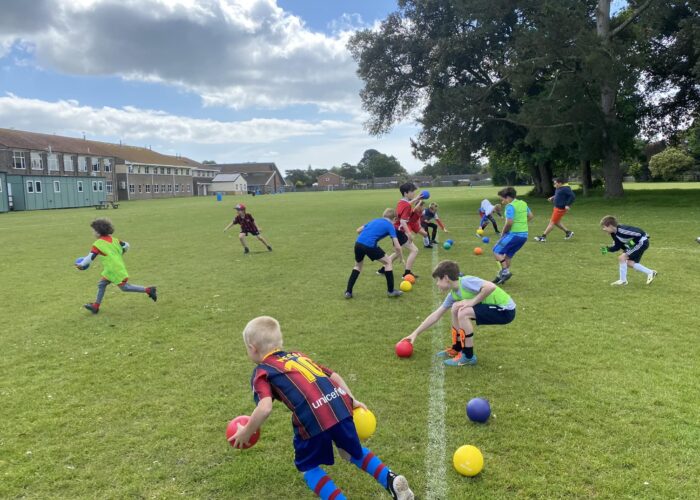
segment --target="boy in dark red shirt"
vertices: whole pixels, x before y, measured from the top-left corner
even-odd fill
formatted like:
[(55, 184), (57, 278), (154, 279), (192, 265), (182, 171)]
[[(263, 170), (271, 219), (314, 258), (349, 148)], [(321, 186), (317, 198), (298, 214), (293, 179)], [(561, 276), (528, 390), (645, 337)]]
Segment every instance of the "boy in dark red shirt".
[(284, 351), (281, 329), (277, 320), (268, 316), (261, 316), (250, 321), (242, 332), (248, 356), (256, 365), (251, 380), (256, 406), (247, 425), (241, 426), (230, 440), (233, 446), (239, 448), (247, 444), (271, 413), (273, 399), (278, 399), (292, 411), (292, 422), (294, 429), (295, 464), (310, 489), (322, 499), (345, 500), (345, 496), (320, 466), (334, 464), (333, 443), (341, 456), (375, 478), (396, 500), (412, 500), (414, 496), (405, 477), (393, 473), (368, 449), (361, 446), (352, 417), (353, 408), (367, 408), (364, 404), (356, 400), (342, 377), (328, 368), (317, 364), (301, 353)]
[(246, 213), (246, 206), (243, 204), (239, 204), (235, 207), (237, 214), (233, 221), (224, 229), (224, 233), (234, 225), (238, 224), (241, 226), (241, 230), (239, 234), (239, 239), (244, 249), (244, 254), (248, 254), (249, 250), (245, 239), (248, 234), (252, 234), (265, 245), (268, 251), (272, 251), (272, 248), (262, 235), (260, 235), (260, 229), (256, 226), (255, 221), (251, 214)]
[[(417, 189), (414, 183), (408, 182), (403, 184), (399, 187), (402, 197), (397, 204), (396, 210), (397, 218), (394, 224), (397, 234), (398, 240), (401, 246), (409, 249), (409, 254), (406, 260), (403, 276), (413, 274), (411, 270), (419, 251), (417, 247), (413, 242), (413, 234), (422, 230), (420, 226), (420, 215), (414, 215), (414, 209), (416, 204), (421, 200), (421, 196), (415, 196)], [(393, 252), (390, 257), (392, 261), (399, 255)], [(384, 266), (377, 271), (378, 274), (384, 274)]]

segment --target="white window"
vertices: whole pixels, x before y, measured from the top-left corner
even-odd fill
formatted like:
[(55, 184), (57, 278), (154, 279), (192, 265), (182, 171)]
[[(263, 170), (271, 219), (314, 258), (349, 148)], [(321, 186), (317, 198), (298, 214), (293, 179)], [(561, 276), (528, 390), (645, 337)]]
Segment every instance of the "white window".
[(112, 181), (106, 181), (105, 186), (107, 195), (108, 194), (112, 194), (113, 192), (113, 185)]
[(41, 181), (36, 180), (34, 184), (35, 184), (35, 192), (37, 193), (41, 193), (42, 191), (42, 186)]
[(34, 185), (33, 181), (27, 181), (26, 183), (26, 187), (27, 193), (34, 193)]
[(190, 192), (191, 192), (191, 187), (193, 186), (189, 185), (187, 187), (187, 191)]
[(144, 167), (145, 171), (145, 174), (149, 174), (150, 172), (150, 167), (146, 166)]
[(151, 191), (151, 185), (147, 184), (145, 186), (145, 191), (146, 193), (150, 193)]
[(0, 192), (1, 194), (3, 189), (2, 186), (2, 182), (0, 182)]
[(78, 171), (82, 172), (86, 172), (87, 170), (87, 158), (84, 156), (78, 156)]
[(134, 192), (135, 194), (135, 185), (133, 184), (129, 184), (129, 193), (133, 194)]
[(168, 174), (171, 174), (171, 169), (169, 166), (166, 170), (167, 175)]
[(77, 191), (79, 192), (83, 192), (83, 182), (81, 181), (77, 181)]
[(13, 164), (15, 169), (26, 169), (26, 165), (24, 153), (20, 151), (13, 151)]
[(172, 184), (168, 184), (168, 191), (170, 194), (173, 190), (173, 186)]
[(100, 159), (97, 157), (91, 157), (92, 171), (95, 172), (99, 172), (100, 169), (99, 166)]
[(129, 165), (128, 168), (128, 173), (134, 173), (134, 167), (131, 165)]
[(112, 159), (110, 158), (105, 158), (104, 160), (103, 158), (104, 171), (107, 172), (111, 172), (112, 170)]
[(70, 155), (65, 155), (64, 153), (63, 157), (64, 169), (65, 172), (72, 172), (74, 169), (74, 160), (72, 156)]
[(164, 184), (162, 185), (161, 186), (161, 192), (165, 193), (166, 191), (166, 185)]
[(43, 170), (43, 161), (41, 153), (37, 152), (31, 152), (30, 155), (30, 161), (31, 169), (38, 170)]
[(97, 181), (92, 181), (92, 190), (93, 192), (97, 192)]
[(179, 193), (180, 189), (180, 185), (179, 184), (175, 184), (175, 192), (178, 193)]
[(60, 185), (60, 181), (53, 181), (53, 185), (54, 193), (59, 193), (61, 192)]
[(158, 193), (159, 191), (159, 185), (155, 184), (153, 186), (153, 191), (154, 193)]
[(104, 188), (103, 183), (103, 181), (98, 181), (98, 190), (99, 192), (103, 192)]
[(48, 154), (47, 155), (47, 166), (49, 171), (59, 171), (58, 156), (56, 153), (50, 153)]
[(142, 185), (138, 185), (138, 193), (142, 193)]

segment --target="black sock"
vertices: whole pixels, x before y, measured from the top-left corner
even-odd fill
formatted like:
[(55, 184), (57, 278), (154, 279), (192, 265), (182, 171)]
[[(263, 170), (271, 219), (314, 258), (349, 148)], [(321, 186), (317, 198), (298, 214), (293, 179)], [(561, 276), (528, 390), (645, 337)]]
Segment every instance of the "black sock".
[(393, 271), (385, 271), (385, 275), (387, 283), (387, 288), (388, 292), (393, 292), (394, 290), (394, 278)]
[(462, 353), (468, 358), (472, 358), (474, 354), (474, 348), (472, 347), (465, 347), (462, 349)]
[(385, 268), (383, 265), (378, 271), (378, 273), (383, 274), (385, 273)]
[(404, 276), (404, 277), (409, 274), (413, 274), (412, 273), (410, 269), (406, 269), (403, 274), (402, 276)]
[(462, 348), (461, 343), (458, 341), (452, 345), (452, 349), (457, 352), (461, 352)]
[(355, 283), (360, 275), (360, 271), (353, 269), (351, 273), (350, 277), (348, 281), (347, 290), (348, 292), (352, 293), (353, 288)]

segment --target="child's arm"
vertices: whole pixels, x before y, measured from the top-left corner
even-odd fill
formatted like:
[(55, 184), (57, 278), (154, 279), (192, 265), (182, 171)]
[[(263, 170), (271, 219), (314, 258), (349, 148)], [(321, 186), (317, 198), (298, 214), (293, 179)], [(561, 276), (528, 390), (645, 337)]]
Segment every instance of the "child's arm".
[(334, 372), (329, 378), (334, 382), (349, 395), (353, 402), (353, 408), (361, 407), (366, 410), (368, 409), (365, 404), (359, 401), (355, 398), (347, 384), (344, 380), (338, 373)]
[(261, 399), (253, 412), (247, 425), (243, 426), (239, 426), (237, 431), (230, 440), (234, 448), (242, 448), (242, 446), (248, 444), (251, 438), (258, 430), (269, 416), (272, 410), (272, 397), (266, 397)]
[(366, 225), (361, 225), (363, 226), (358, 227), (356, 231), (359, 234), (360, 233), (364, 230), (365, 226)]
[(129, 250), (130, 246), (128, 242), (120, 240), (120, 246), (122, 247), (123, 253), (125, 253)]
[(402, 263), (405, 265), (405, 262), (404, 257), (402, 252), (402, 248), (397, 238), (392, 236), (392, 240), (395, 251), (398, 255), (400, 258)]
[(80, 270), (84, 270), (88, 269), (93, 260), (97, 257), (97, 253), (91, 250), (91, 251), (87, 256), (83, 257), (81, 261), (78, 263), (76, 263), (76, 267)]
[(534, 214), (530, 208), (528, 208), (527, 217), (528, 222), (530, 221), (534, 218)]
[(497, 288), (495, 284), (489, 281), (484, 280), (480, 289), (478, 293), (472, 298), (463, 300), (456, 302), (460, 308), (465, 307), (472, 307), (480, 303), (493, 292)]
[(435, 216), (435, 220), (437, 224), (444, 232), (448, 232), (448, 231), (437, 214), (436, 212)]
[(233, 226), (235, 225), (235, 221), (232, 221), (231, 223), (227, 225), (223, 231), (225, 232)]
[(436, 310), (427, 317), (424, 320), (411, 334), (402, 340), (407, 340), (412, 343), (414, 343), (417, 337), (422, 333), (427, 330), (437, 322), (448, 309), (440, 306)]

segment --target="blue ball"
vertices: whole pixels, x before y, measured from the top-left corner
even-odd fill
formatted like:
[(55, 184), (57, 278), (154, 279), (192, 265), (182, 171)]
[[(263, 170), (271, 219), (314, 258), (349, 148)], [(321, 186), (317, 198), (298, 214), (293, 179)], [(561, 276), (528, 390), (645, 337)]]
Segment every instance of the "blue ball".
[(450, 244), (448, 245), (452, 245), (454, 244), (454, 240), (450, 239), (449, 238), (446, 242)]
[(482, 242), (484, 243), (488, 243), (490, 242), (490, 238), (486, 236), (482, 238)]
[(421, 198), (424, 199), (428, 199), (430, 198), (430, 194), (428, 190), (423, 190), (421, 193)]
[(487, 421), (491, 413), (490, 404), (486, 399), (480, 398), (472, 398), (468, 403), (466, 409), (467, 415), (469, 419), (475, 422), (483, 423)]
[(451, 249), (451, 245), (452, 246), (449, 242), (450, 241), (448, 241), (444, 243), (443, 246), (444, 249), (447, 250)]

